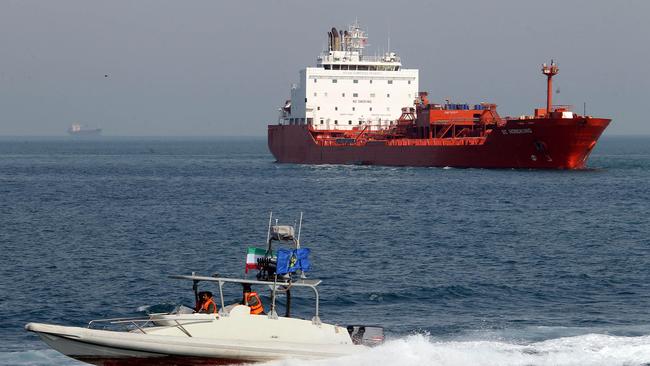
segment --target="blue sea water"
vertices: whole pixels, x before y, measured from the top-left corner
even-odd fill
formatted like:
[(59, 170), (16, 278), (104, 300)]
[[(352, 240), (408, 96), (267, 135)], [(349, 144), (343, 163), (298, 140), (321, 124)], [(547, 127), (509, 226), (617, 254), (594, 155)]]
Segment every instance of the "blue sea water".
[[(303, 211), (302, 243), (312, 249), (313, 271), (310, 276), (321, 279), (321, 319), (334, 324), (381, 324), (388, 333), (388, 343), (358, 356), (313, 362), (320, 365), (644, 365), (650, 361), (650, 137), (603, 137), (590, 159), (588, 171), (552, 171), (287, 165), (274, 163), (263, 139), (103, 139), (93, 140), (0, 138), (0, 365), (80, 364), (49, 349), (34, 335), (23, 330), (28, 321), (84, 326), (91, 319), (140, 315), (149, 306), (193, 303), (191, 283), (167, 278), (173, 274), (202, 274), (243, 275), (246, 247), (264, 245), (269, 210), (285, 223), (293, 223)], [(311, 317), (312, 294), (293, 294), (296, 312)], [(304, 365), (303, 361), (287, 360), (275, 365)]]

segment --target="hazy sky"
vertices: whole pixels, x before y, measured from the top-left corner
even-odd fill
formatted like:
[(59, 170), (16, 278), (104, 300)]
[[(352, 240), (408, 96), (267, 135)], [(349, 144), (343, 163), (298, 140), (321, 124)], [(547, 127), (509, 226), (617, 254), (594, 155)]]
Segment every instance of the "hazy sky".
[(104, 128), (104, 135), (157, 135), (199, 136), (266, 135), (266, 124), (277, 120), (277, 108), (289, 95), (290, 84), (297, 82), (299, 68), (312, 65), (325, 44), (327, 29), (345, 27), (357, 17), (369, 32), (370, 53), (385, 49), (389, 35), (392, 49), (401, 54), (404, 67), (420, 69), (420, 89), (428, 91), (434, 102), (449, 98), (459, 103), (496, 102), (502, 116), (532, 113), (533, 108), (545, 104), (545, 84), (539, 65), (554, 58), (558, 63), (556, 104), (574, 104), (580, 114), (585, 101), (588, 114), (614, 118), (606, 134), (650, 134), (650, 120), (645, 114), (650, 98), (650, 1), (382, 1), (176, 1), (0, 0), (0, 135), (62, 135), (73, 121)]

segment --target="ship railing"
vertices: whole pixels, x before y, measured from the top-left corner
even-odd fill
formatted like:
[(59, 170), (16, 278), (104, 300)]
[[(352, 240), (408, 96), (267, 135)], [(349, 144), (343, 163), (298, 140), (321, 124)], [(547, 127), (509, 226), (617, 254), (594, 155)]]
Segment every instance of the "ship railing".
[(480, 136), (478, 137), (472, 137), (422, 138), (417, 139), (409, 138), (405, 138), (385, 140), (381, 139), (344, 139), (349, 141), (337, 141), (337, 139), (325, 140), (318, 140), (317, 144), (324, 147), (331, 146), (365, 146), (368, 142), (377, 143), (383, 143), (388, 146), (453, 146), (476, 145), (480, 145), (485, 142), (486, 136)]
[(329, 55), (322, 55), (317, 57), (317, 61), (324, 63), (340, 62), (349, 63), (361, 63), (365, 62), (382, 63), (401, 63), (401, 58), (396, 55), (389, 56), (373, 55), (362, 55), (361, 57), (355, 58), (356, 55), (351, 52), (344, 54), (344, 57)]
[(447, 138), (416, 139), (401, 139), (387, 140), (385, 145), (394, 146), (464, 146), (481, 145), (485, 142), (486, 138), (485, 136), (481, 137), (469, 137)]
[(384, 56), (368, 55), (364, 55), (361, 57), (361, 61), (372, 62), (401, 62), (401, 60), (399, 56), (394, 56), (390, 57)]

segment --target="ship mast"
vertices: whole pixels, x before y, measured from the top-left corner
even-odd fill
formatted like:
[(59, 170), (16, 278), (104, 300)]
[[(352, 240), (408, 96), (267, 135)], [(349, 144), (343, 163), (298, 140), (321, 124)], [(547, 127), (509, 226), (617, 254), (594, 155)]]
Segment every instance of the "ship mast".
[(559, 71), (557, 64), (556, 65), (552, 59), (550, 66), (545, 63), (542, 66), (542, 73), (547, 76), (547, 96), (546, 111), (546, 115), (549, 116), (551, 111), (552, 105), (552, 80), (553, 76), (557, 74)]

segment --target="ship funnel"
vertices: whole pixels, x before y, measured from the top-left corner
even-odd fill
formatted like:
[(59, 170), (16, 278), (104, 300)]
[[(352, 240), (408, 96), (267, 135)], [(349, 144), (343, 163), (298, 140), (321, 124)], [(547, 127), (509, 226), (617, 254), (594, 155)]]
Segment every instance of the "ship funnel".
[(337, 51), (341, 48), (339, 47), (340, 43), (339, 34), (337, 30), (333, 27), (331, 31), (333, 39), (333, 50)]
[(557, 74), (559, 71), (557, 64), (556, 65), (552, 59), (550, 65), (547, 65), (545, 62), (542, 66), (542, 73), (547, 76), (547, 96), (546, 111), (546, 115), (549, 116), (552, 108), (552, 80), (553, 76)]

